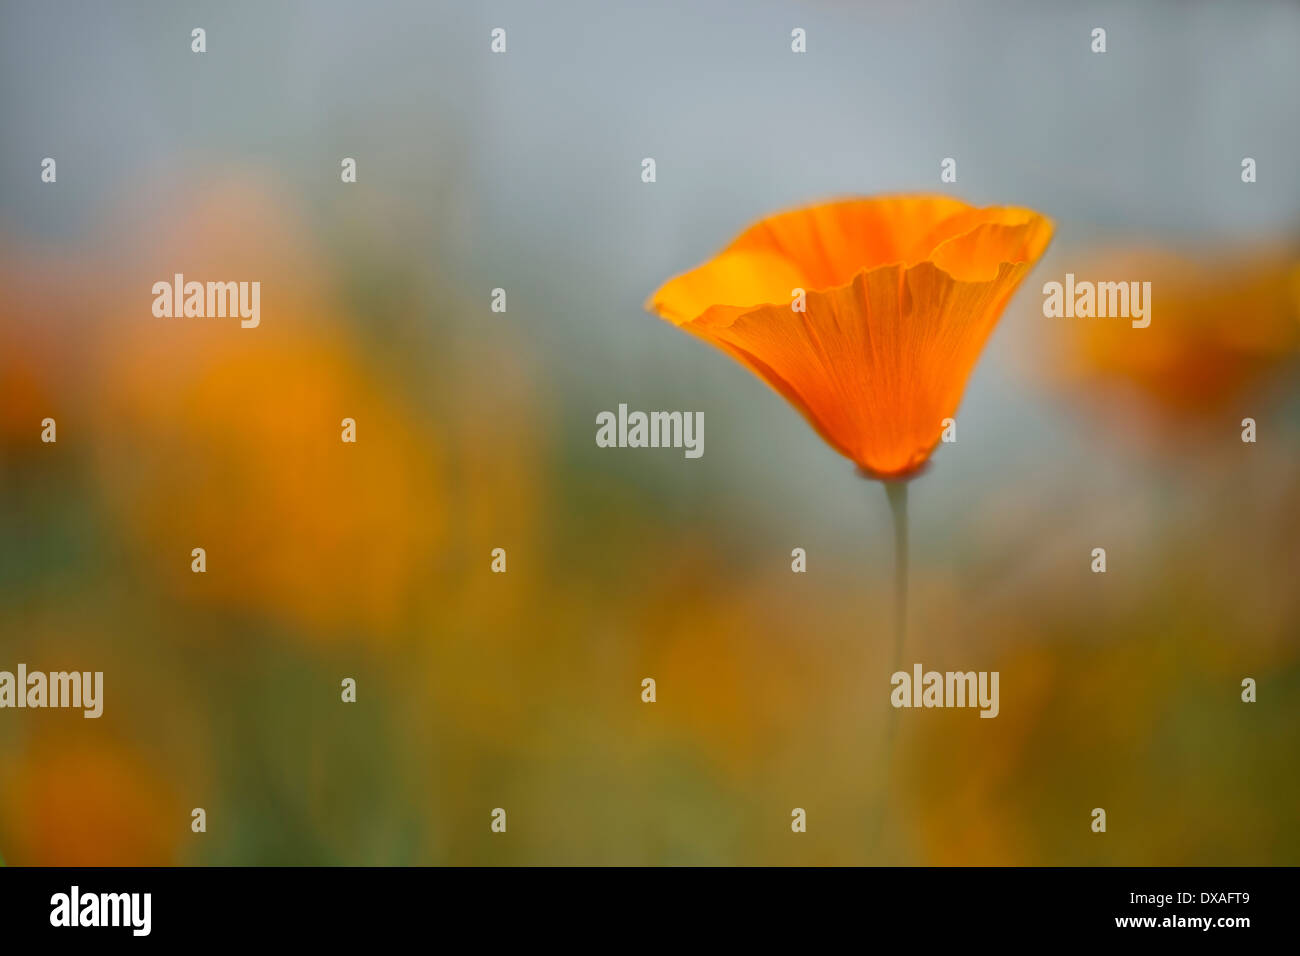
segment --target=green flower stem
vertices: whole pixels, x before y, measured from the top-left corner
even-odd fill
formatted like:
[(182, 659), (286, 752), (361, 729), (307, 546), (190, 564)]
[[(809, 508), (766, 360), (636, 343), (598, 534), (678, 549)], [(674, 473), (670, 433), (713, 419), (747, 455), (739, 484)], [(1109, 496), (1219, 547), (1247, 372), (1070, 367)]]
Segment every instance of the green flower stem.
[[(893, 518), (895, 561), (894, 638), (892, 675), (902, 669), (904, 648), (906, 643), (909, 558), (909, 534), (907, 506), (909, 480), (883, 482)], [(889, 771), (892, 765), (899, 718), (898, 710), (890, 704), (886, 715), (885, 736), (881, 753), (881, 774), (874, 830), (871, 840), (871, 851), (873, 855), (878, 846), (884, 822)]]
[(886, 481), (884, 485), (893, 518), (895, 551), (895, 636), (893, 673), (901, 668), (903, 650), (906, 638), (907, 622), (908, 569), (909, 562), (908, 541), (908, 516), (907, 512), (908, 480), (898, 481)]

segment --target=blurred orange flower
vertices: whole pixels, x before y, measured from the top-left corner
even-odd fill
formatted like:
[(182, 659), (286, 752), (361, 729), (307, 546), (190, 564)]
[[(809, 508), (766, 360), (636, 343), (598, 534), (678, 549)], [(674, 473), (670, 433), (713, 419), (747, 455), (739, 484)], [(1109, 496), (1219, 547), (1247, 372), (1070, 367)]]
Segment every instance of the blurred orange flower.
[(176, 861), (181, 836), (188, 833), (188, 808), (182, 807), (156, 768), (133, 749), (114, 740), (98, 738), (68, 738), (39, 735), (21, 756), (6, 762), (8, 772), (0, 783), (0, 834), (9, 863), (22, 866), (70, 866), (173, 865)]
[(650, 299), (646, 308), (731, 354), (794, 405), (831, 446), (877, 478), (903, 478), (922, 468), (941, 436), (943, 419), (954, 414), (979, 352), (1012, 294), (1051, 240), (1052, 222), (1031, 210), (1009, 207), (976, 208), (958, 200), (936, 196), (900, 196), (837, 201), (774, 215), (751, 226), (716, 257), (665, 284)]
[[(92, 434), (97, 444), (97, 482), (124, 532), (173, 592), (224, 609), (263, 615), (321, 641), (362, 633), (375, 640), (397, 634), (413, 603), (426, 588), (444, 525), (440, 437), (347, 327), (349, 313), (335, 292), (328, 265), (293, 212), (255, 180), (218, 181), (195, 202), (141, 215), (152, 225), (116, 272), (127, 279), (101, 315)], [(266, 310), (256, 330), (214, 320), (158, 319), (141, 305), (141, 290), (177, 271), (198, 276), (252, 276), (264, 282)], [(190, 571), (193, 547), (204, 547), (208, 568), (202, 575)], [(341, 441), (345, 417), (357, 423), (357, 444)]]
[(1130, 385), (1167, 419), (1215, 418), (1239, 396), (1295, 354), (1300, 343), (1300, 253), (1292, 247), (1266, 247), (1188, 255), (1155, 249), (1106, 254), (1093, 271), (1098, 274), (1139, 275), (1150, 280), (1158, 307), (1150, 326), (1137, 332), (1113, 322), (1083, 321), (1066, 326), (1063, 361), (1068, 378), (1082, 384)]

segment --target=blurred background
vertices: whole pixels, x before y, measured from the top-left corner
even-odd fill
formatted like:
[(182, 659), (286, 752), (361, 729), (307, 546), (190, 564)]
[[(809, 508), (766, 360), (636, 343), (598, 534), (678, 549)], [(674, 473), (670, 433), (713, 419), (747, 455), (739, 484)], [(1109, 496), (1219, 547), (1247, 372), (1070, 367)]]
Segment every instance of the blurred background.
[[(104, 671), (104, 717), (63, 710), (0, 711), (0, 855), (11, 864), (1297, 864), (1299, 803), (1300, 329), (1299, 7), (1292, 3), (625, 2), (490, 3), (5, 3), (0, 22), (0, 669)], [(1001, 716), (958, 710), (904, 711), (895, 753), (885, 754), (893, 569), (887, 500), (746, 370), (642, 310), (647, 295), (765, 213), (835, 195), (943, 189), (972, 202), (1030, 206), (1057, 221), (1056, 241), (1013, 301), (970, 380), (953, 443), (912, 486), (912, 627), (905, 659), (939, 670), (1000, 670)], [(1082, 278), (1152, 280), (1153, 324), (1042, 317), (1042, 284), (1070, 270)], [(152, 317), (152, 283), (174, 274), (262, 282), (262, 323)], [(595, 447), (595, 417), (618, 407), (704, 411), (705, 454)], [(957, 159), (957, 184), (939, 185), (942, 158)], [(358, 183), (340, 183), (341, 158), (357, 159)], [(357, 445), (339, 442), (342, 418), (357, 419)], [(1092, 548), (1107, 548), (1108, 573), (1090, 573)], [(507, 30), (507, 54), (488, 52), (493, 27)], [(1107, 809), (1108, 833), (1090, 832), (1092, 807)], [(190, 573), (193, 547), (207, 548), (207, 574)], [(808, 833), (790, 833), (792, 808), (807, 809)], [(494, 807), (507, 809), (508, 834), (489, 832)], [(190, 53), (191, 28), (207, 30), (207, 53)], [(488, 572), (495, 547), (507, 549), (508, 573)], [(641, 703), (642, 678), (658, 680), (658, 703)], [(807, 54), (790, 53), (792, 28), (807, 30)], [(1240, 702), (1242, 678), (1258, 681), (1258, 703)], [(791, 573), (792, 548), (807, 549), (808, 573)], [(58, 444), (40, 442), (44, 417), (57, 419)], [(1242, 418), (1257, 419), (1258, 443), (1240, 441)], [(357, 679), (357, 703), (340, 702), (342, 678)], [(57, 159), (57, 184), (39, 181), (45, 156)], [(1242, 157), (1257, 160), (1258, 182), (1241, 182)], [(207, 833), (190, 832), (193, 807), (207, 810)], [(1091, 52), (1092, 28), (1107, 29), (1107, 53)], [(642, 158), (657, 160), (657, 183), (641, 183)], [(494, 287), (507, 289), (508, 312), (489, 310)]]

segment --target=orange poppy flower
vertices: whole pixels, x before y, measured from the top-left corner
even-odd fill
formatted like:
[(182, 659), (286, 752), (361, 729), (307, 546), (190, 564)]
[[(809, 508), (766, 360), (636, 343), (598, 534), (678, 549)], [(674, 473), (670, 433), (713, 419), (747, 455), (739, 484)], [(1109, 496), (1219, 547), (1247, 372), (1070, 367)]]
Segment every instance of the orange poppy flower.
[(750, 227), (716, 257), (665, 284), (650, 299), (646, 308), (730, 353), (794, 405), (829, 444), (874, 477), (894, 479), (910, 476), (924, 465), (941, 436), (943, 419), (953, 416), (979, 352), (1012, 294), (1047, 246), (1053, 229), (1049, 220), (1031, 210), (1007, 207), (976, 208), (958, 200), (937, 196), (900, 196), (837, 201), (773, 215)]

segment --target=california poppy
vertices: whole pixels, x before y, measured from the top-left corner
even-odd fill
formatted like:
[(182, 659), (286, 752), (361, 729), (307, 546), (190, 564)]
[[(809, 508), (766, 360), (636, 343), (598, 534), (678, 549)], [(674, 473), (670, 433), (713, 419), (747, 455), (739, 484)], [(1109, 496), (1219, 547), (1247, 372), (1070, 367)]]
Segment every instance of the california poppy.
[(874, 477), (904, 478), (921, 469), (941, 436), (943, 419), (953, 415), (980, 351), (1006, 303), (1051, 238), (1051, 222), (1031, 210), (1002, 207), (979, 209), (954, 199), (934, 196), (908, 196), (838, 201), (778, 214), (752, 225), (716, 257), (665, 284), (651, 297), (647, 308), (730, 353), (791, 402), (829, 444)]
[(752, 225), (714, 258), (666, 283), (650, 298), (646, 308), (731, 354), (789, 401), (833, 448), (856, 463), (865, 475), (886, 480), (896, 526), (900, 647), (906, 586), (906, 535), (905, 482), (925, 465), (942, 434), (945, 418), (952, 417), (983, 345), (1012, 294), (1047, 246), (1053, 229), (1049, 220), (1031, 210), (1011, 207), (980, 208), (942, 196), (897, 196), (836, 201), (777, 214)]
[[(1050, 221), (1031, 210), (1009, 207), (976, 208), (958, 200), (936, 196), (900, 196), (836, 201), (774, 215), (751, 226), (711, 260), (667, 282), (649, 300), (646, 308), (731, 354), (795, 406), (827, 443), (857, 464), (862, 475), (884, 480), (894, 522), (896, 566), (894, 672), (900, 668), (906, 632), (908, 543), (906, 483), (926, 464), (958, 402), (983, 345), (1012, 294), (1047, 246), (1053, 230)], [(897, 723), (897, 710), (890, 708), (883, 754), (890, 759)]]

